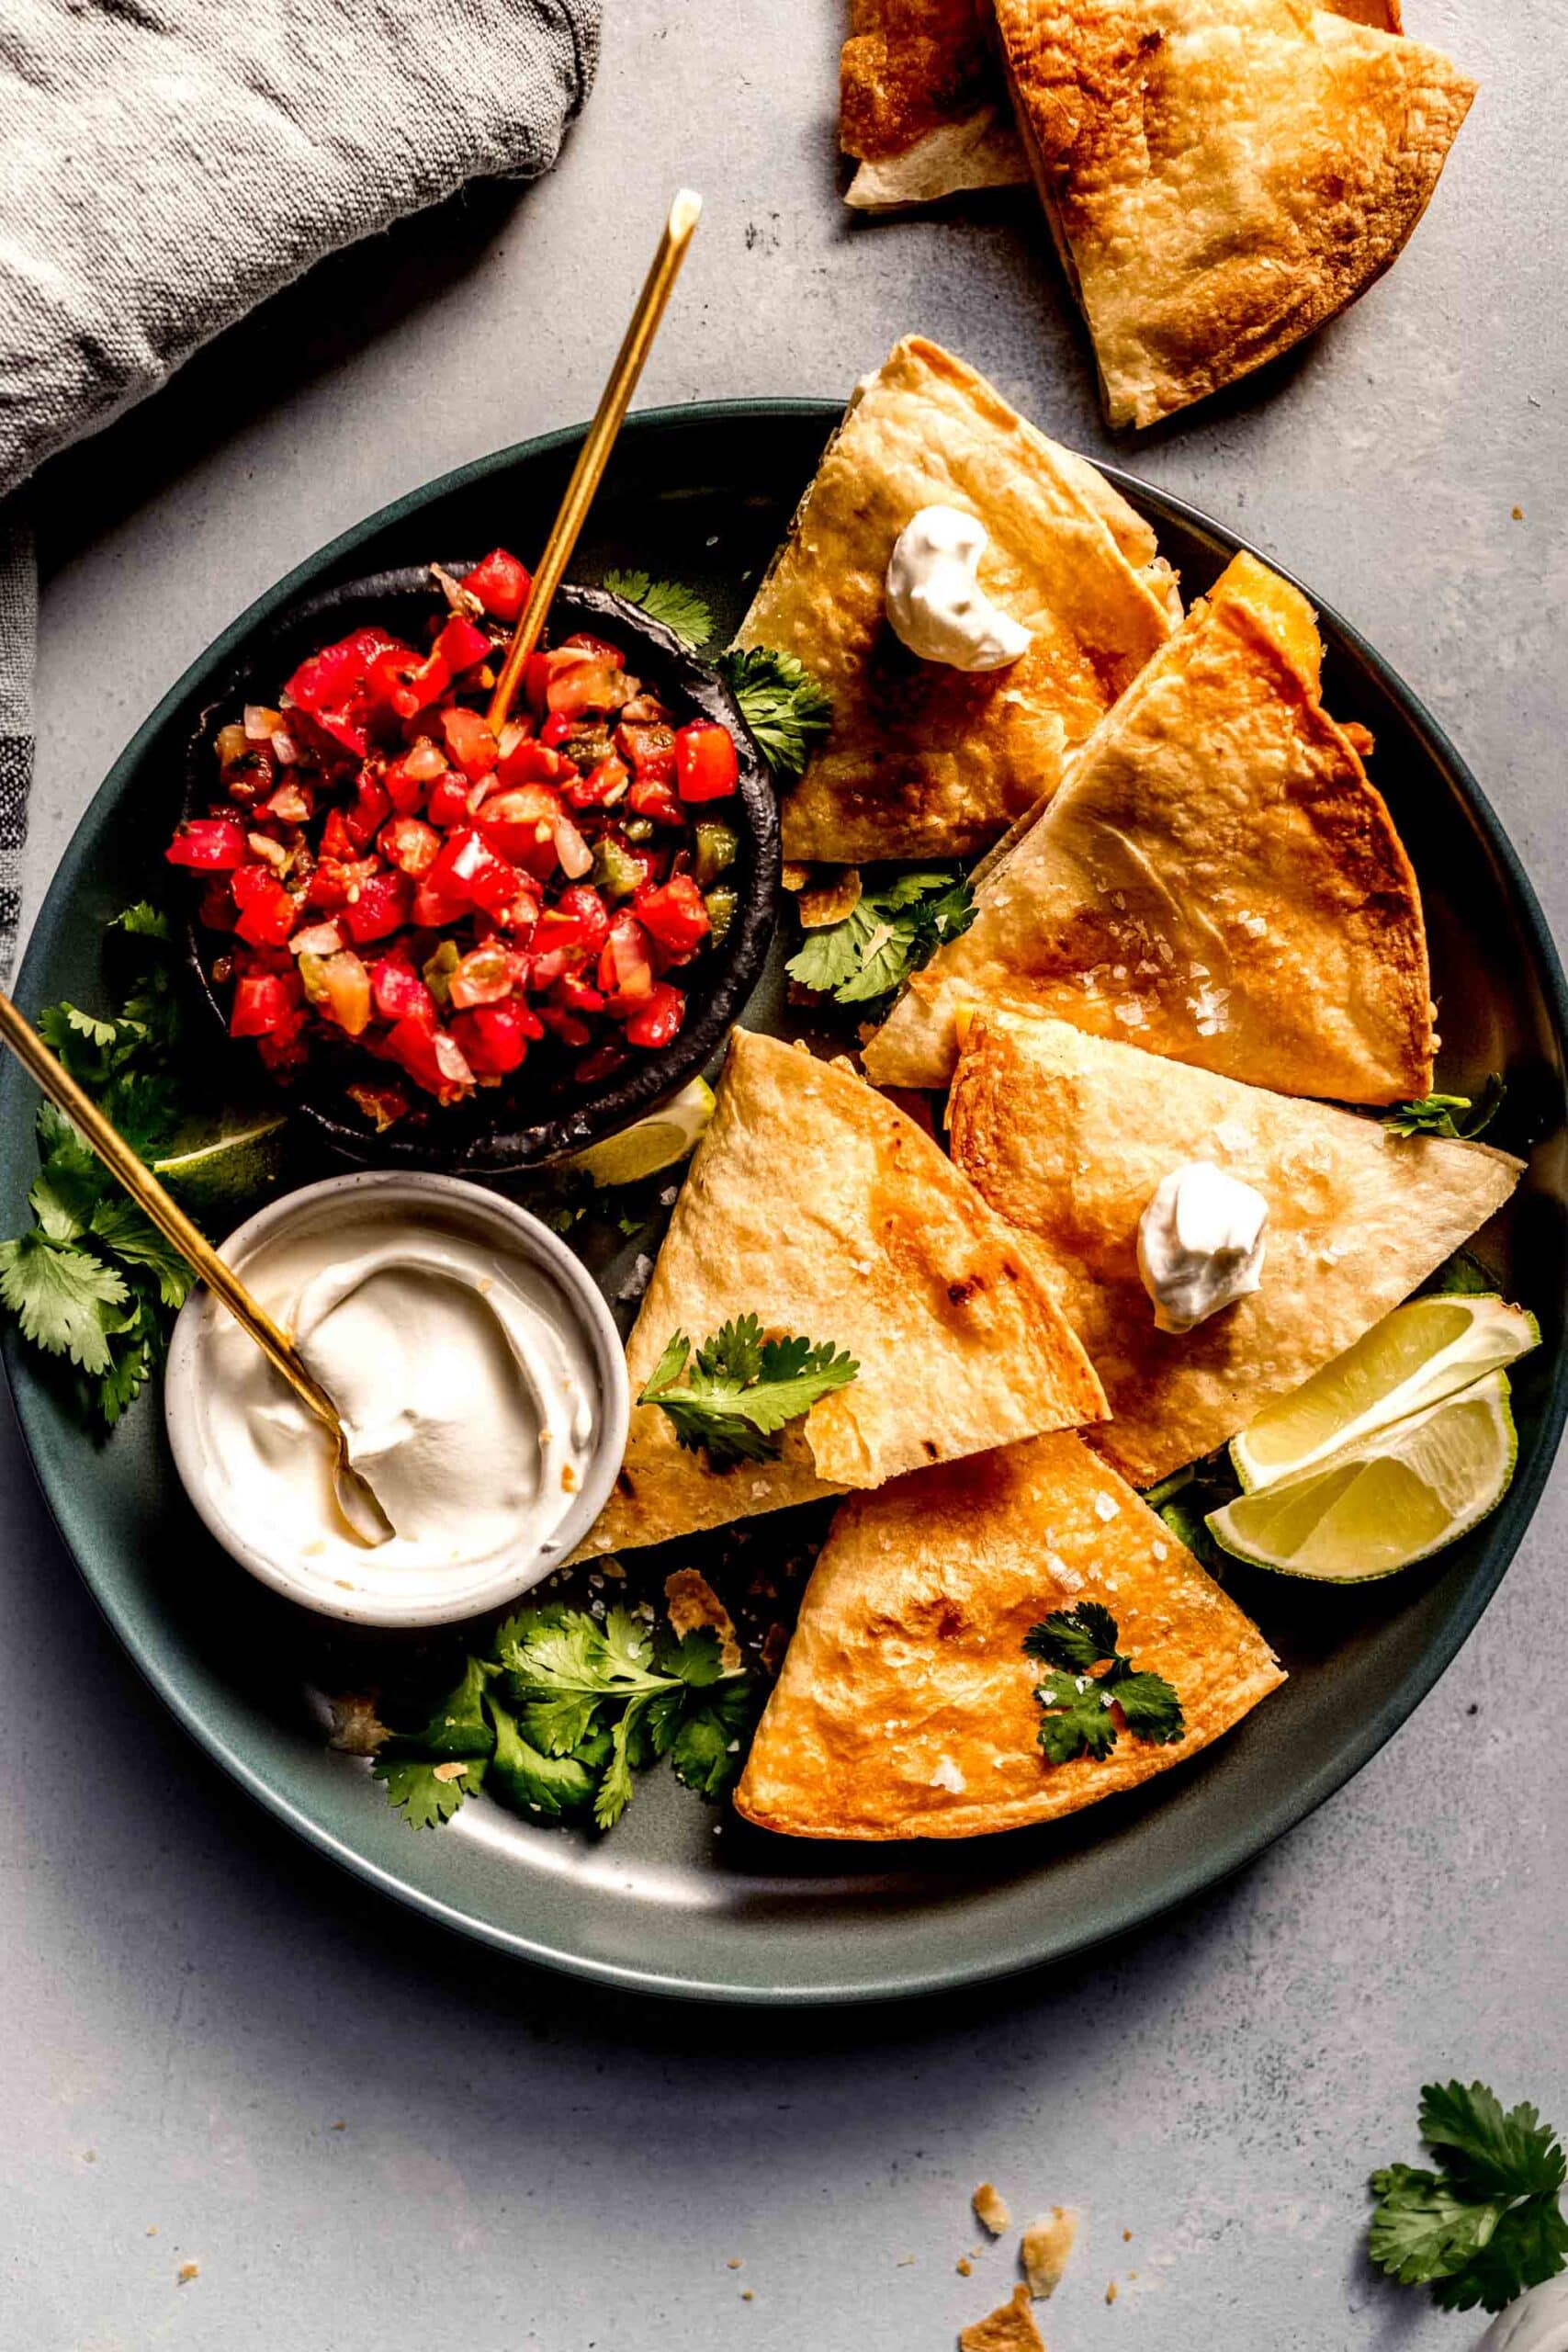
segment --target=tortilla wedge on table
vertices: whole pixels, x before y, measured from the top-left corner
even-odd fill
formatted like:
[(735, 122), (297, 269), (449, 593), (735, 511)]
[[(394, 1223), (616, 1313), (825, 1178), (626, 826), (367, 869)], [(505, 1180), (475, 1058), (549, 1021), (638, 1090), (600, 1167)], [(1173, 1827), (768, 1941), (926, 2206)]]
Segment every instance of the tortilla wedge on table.
[[(823, 1838), (964, 1838), (1050, 1819), (1136, 1785), (1217, 1739), (1285, 1678), (1261, 1634), (1123, 1481), (1072, 1435), (1053, 1435), (916, 1474), (841, 1506), (807, 1588), (784, 1668), (756, 1734), (735, 1801), (743, 1816), (775, 1832)], [(1120, 1650), (1175, 1685), (1188, 1728), (1179, 1743), (1156, 1747), (1123, 1733), (1108, 1757), (1050, 1765), (1036, 1744), (1042, 1712), (1032, 1693), (1044, 1669), (1021, 1649), (1026, 1634), (1051, 1611), (1100, 1600), (1118, 1621)]]
[(1325, 711), (1320, 697), (1321, 643), (1306, 600), (1251, 556), (1240, 554), (1074, 758), (1055, 797), (1023, 820), (975, 876), (976, 919), (919, 973), (863, 1055), (878, 1084), (934, 1087), (949, 1077), (958, 1045), (954, 1015), (967, 1002), (1032, 1009), (1160, 1055), (1290, 1092), (1371, 1104), (1421, 1097), (1431, 1089), (1433, 1041), (1426, 933), (1416, 876), (1382, 798), (1368, 779), (1354, 741)]
[(845, 200), (858, 209), (882, 210), (939, 200), (959, 191), (1028, 183), (1031, 171), (1014, 125), (998, 57), (988, 0), (850, 0), (850, 30), (840, 58), (840, 146), (859, 163)]
[(698, 1346), (731, 1317), (755, 1313), (765, 1331), (831, 1343), (857, 1359), (859, 1374), (784, 1430), (782, 1457), (714, 1472), (704, 1454), (683, 1449), (658, 1406), (634, 1407), (624, 1465), (612, 1498), (581, 1550), (585, 1554), (648, 1544), (844, 1488), (874, 1486), (916, 1466), (1103, 1417), (1100, 1385), (1027, 1252), (928, 1135), (854, 1074), (768, 1036), (735, 1031), (713, 1119), (696, 1152), (627, 1347), (634, 1399), (678, 1329)]
[[(925, 339), (907, 337), (853, 401), (739, 629), (736, 642), (795, 654), (826, 688), (834, 708), (829, 734), (782, 805), (785, 857), (828, 861), (969, 854), (987, 846), (1057, 780), (1065, 759), (1164, 642), (1179, 616), (1174, 581), (1149, 528), (1087, 462), (1054, 444), (1016, 413), (976, 372)], [(885, 572), (897, 536), (919, 509), (939, 503), (976, 514), (990, 534), (979, 571), (983, 588), (1034, 636), (1021, 659), (1000, 671), (972, 674), (909, 654), (885, 617)]]
[(1372, 0), (1334, 10), (1298, 0), (997, 0), (998, 26), (1016, 116), (1066, 272), (1091, 334), (1110, 423), (1145, 426), (1264, 365), (1354, 301), (1393, 261), (1423, 214), (1476, 88), (1443, 54), (1404, 37)]
[[(1483, 1144), (1394, 1136), (1373, 1120), (1160, 1060), (1050, 1020), (989, 1010), (972, 1018), (949, 1105), (953, 1157), (996, 1209), (1030, 1239), (1103, 1383), (1114, 1419), (1089, 1433), (1089, 1442), (1137, 1487), (1145, 1487), (1229, 1440), (1273, 1397), (1293, 1389), (1398, 1304), (1509, 1199), (1524, 1164)], [(1269, 1205), (1261, 1287), (1183, 1335), (1158, 1332), (1137, 1265), (1137, 1221), (1160, 1180), (1178, 1166), (1204, 1159), (1261, 1192)]]

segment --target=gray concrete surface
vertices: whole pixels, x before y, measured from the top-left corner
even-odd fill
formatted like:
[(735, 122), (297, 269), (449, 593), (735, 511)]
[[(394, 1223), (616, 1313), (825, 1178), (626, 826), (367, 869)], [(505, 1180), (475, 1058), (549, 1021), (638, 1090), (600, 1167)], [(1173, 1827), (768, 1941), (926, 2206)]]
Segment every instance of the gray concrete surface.
[[(1010, 2284), (999, 2249), (961, 2278), (975, 2182), (1082, 2209), (1085, 2242), (1047, 2321), (1052, 2351), (1468, 2352), (1481, 2330), (1373, 2282), (1359, 2256), (1366, 2168), (1412, 2147), (1416, 2086), (1432, 2072), (1479, 2073), (1568, 2123), (1562, 2002), (1568, 1935), (1568, 1748), (1561, 1732), (1568, 1494), (1560, 1479), (1496, 1603), (1439, 1689), (1360, 1779), (1241, 1881), (1108, 1959), (953, 2008), (793, 2022), (649, 2009), (502, 1965), (381, 1906), (254, 1811), (167, 1722), (106, 1635), (42, 1514), (10, 1427), (0, 1439), (0, 2341), (12, 2352), (365, 2352), (389, 2345), (464, 2352), (940, 2352)], [(838, 205), (832, 114), (837, 6), (612, 0), (602, 84), (558, 174), (521, 199), (491, 193), (325, 271), (199, 360), (156, 403), (57, 467), (48, 489), (39, 776), (30, 903), (112, 754), (214, 628), (326, 537), (406, 487), (482, 450), (585, 413), (664, 197), (686, 178), (711, 208), (645, 397), (840, 390), (912, 325), (953, 342), (1053, 431), (1136, 467), (1258, 538), (1368, 631), (1449, 725), (1496, 801), (1561, 932), (1568, 908), (1562, 806), (1564, 321), (1557, 92), (1568, 63), (1564, 9), (1411, 0), (1412, 25), (1477, 71), (1483, 95), (1413, 250), (1352, 316), (1266, 383), (1135, 446), (1111, 451), (1032, 205), (1011, 198), (939, 222), (856, 226)]]

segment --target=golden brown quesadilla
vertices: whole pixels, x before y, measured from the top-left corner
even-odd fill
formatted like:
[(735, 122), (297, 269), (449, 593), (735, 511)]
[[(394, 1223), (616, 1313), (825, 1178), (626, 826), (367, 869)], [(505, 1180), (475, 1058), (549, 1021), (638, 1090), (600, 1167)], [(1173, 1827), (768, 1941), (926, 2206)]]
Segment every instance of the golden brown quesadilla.
[(995, 25), (988, 0), (850, 0), (850, 30), (840, 58), (840, 146), (860, 164), (845, 199), (855, 209), (880, 210), (934, 201), (961, 191), (1027, 183), (1031, 172), (1014, 125), (995, 41)]
[[(907, 337), (852, 403), (738, 634), (741, 646), (766, 645), (797, 656), (825, 686), (834, 707), (831, 731), (783, 805), (784, 852), (788, 859), (838, 861), (970, 854), (987, 846), (1057, 780), (1064, 760), (1164, 642), (1179, 615), (1173, 577), (1158, 557), (1153, 532), (1087, 462), (1053, 444), (1012, 411), (980, 376), (932, 343)], [(990, 536), (980, 567), (981, 587), (1033, 637), (1025, 653), (1003, 669), (971, 673), (908, 653), (886, 619), (884, 578), (896, 539), (918, 511), (936, 503), (976, 514)]]
[(735, 1031), (713, 1119), (694, 1159), (627, 1348), (634, 1399), (677, 1330), (699, 1346), (728, 1319), (754, 1313), (767, 1333), (829, 1342), (856, 1358), (859, 1374), (784, 1430), (782, 1458), (717, 1472), (678, 1443), (670, 1418), (656, 1406), (636, 1407), (617, 1490), (581, 1548), (586, 1554), (646, 1544), (848, 1487), (874, 1486), (915, 1466), (1103, 1417), (1100, 1385), (1029, 1257), (938, 1145), (853, 1073), (770, 1037)]
[(1066, 274), (1090, 328), (1110, 422), (1145, 426), (1262, 366), (1347, 307), (1393, 263), (1421, 217), (1473, 96), (1475, 85), (1442, 54), (1377, 25), (1373, 4), (1335, 11), (1297, 0), (997, 0), (997, 16), (1017, 119)]
[[(1042, 1438), (907, 1477), (840, 1508), (808, 1586), (784, 1666), (756, 1734), (735, 1802), (748, 1820), (785, 1834), (824, 1838), (966, 1838), (1055, 1817), (1139, 1784), (1216, 1739), (1285, 1678), (1262, 1636), (1122, 1480), (1069, 1435)], [(1188, 1726), (1179, 1743), (1158, 1747), (1122, 1734), (1109, 1756), (1048, 1764), (1036, 1742), (1042, 1713), (1033, 1693), (1044, 1669), (1021, 1649), (1026, 1634), (1051, 1611), (1099, 1600), (1117, 1619), (1120, 1650), (1175, 1686)]]
[[(1144, 1487), (1232, 1438), (1273, 1397), (1293, 1389), (1391, 1310), (1510, 1198), (1523, 1163), (1483, 1145), (1393, 1135), (1375, 1121), (1159, 1060), (1054, 1021), (994, 1011), (973, 1016), (949, 1103), (953, 1156), (995, 1208), (1029, 1238), (1102, 1380), (1114, 1417), (1089, 1441), (1134, 1485)], [(1138, 1220), (1162, 1178), (1193, 1161), (1206, 1161), (1260, 1193), (1269, 1205), (1261, 1287), (1183, 1334), (1160, 1332), (1138, 1269)]]
[(1318, 691), (1321, 651), (1312, 612), (1301, 595), (1252, 558), (1240, 555), (1074, 758), (1055, 796), (977, 870), (976, 922), (918, 974), (863, 1057), (878, 1084), (937, 1086), (953, 1068), (958, 1008), (974, 1002), (1039, 1011), (1156, 1053), (1288, 1092), (1350, 1102), (1386, 1102), (1423, 1096), (1431, 1087), (1433, 1035), (1425, 931), (1416, 878), (1382, 798), (1368, 780), (1353, 741), (1324, 710)]

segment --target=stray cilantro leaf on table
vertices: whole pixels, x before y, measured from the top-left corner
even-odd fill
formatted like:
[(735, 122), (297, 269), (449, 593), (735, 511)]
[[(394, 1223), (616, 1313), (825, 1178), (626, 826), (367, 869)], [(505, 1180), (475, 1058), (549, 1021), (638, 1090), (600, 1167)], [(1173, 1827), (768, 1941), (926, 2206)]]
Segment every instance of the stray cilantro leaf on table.
[(1049, 1762), (1061, 1765), (1083, 1755), (1102, 1760), (1116, 1747), (1122, 1725), (1116, 1720), (1119, 1709), (1128, 1734), (1152, 1745), (1169, 1745), (1182, 1739), (1186, 1728), (1179, 1698), (1172, 1685), (1156, 1673), (1135, 1670), (1130, 1658), (1118, 1651), (1118, 1622), (1102, 1604), (1088, 1600), (1068, 1611), (1056, 1611), (1031, 1630), (1022, 1645), (1026, 1654), (1056, 1668), (1036, 1687), (1035, 1696), (1045, 1711), (1037, 1739)]
[(1559, 2200), (1566, 2172), (1562, 2147), (1529, 2102), (1506, 2110), (1487, 2086), (1453, 2081), (1424, 2086), (1419, 2115), (1420, 2135), (1442, 2168), (1429, 2169), (1396, 2164), (1373, 2173), (1370, 2184), (1378, 2202), (1368, 2232), (1371, 2260), (1403, 2285), (1429, 2284), (1441, 2309), (1500, 2311), (1525, 2290), (1556, 2275), (1568, 2264), (1568, 2228)]
[(689, 648), (695, 650), (712, 639), (716, 627), (713, 611), (702, 594), (680, 582), (654, 579), (642, 570), (613, 570), (604, 576), (604, 590), (640, 607), (649, 618), (670, 628)]
[(832, 706), (826, 691), (797, 658), (770, 648), (730, 649), (716, 664), (733, 695), (751, 733), (777, 781), (787, 784), (799, 780), (816, 744), (827, 735), (831, 724)]
[(1479, 1099), (1438, 1093), (1393, 1105), (1379, 1114), (1382, 1125), (1392, 1134), (1402, 1138), (1426, 1134), (1454, 1140), (1475, 1140), (1491, 1125), (1500, 1111), (1506, 1089), (1499, 1073), (1491, 1073)]
[(779, 1431), (828, 1394), (854, 1381), (860, 1367), (847, 1352), (795, 1336), (763, 1340), (759, 1317), (750, 1315), (730, 1320), (694, 1351), (685, 1333), (674, 1332), (638, 1397), (638, 1405), (655, 1405), (669, 1417), (680, 1445), (706, 1453), (711, 1469), (726, 1471), (741, 1462), (775, 1458), (780, 1451)]
[(949, 869), (908, 871), (879, 890), (863, 892), (854, 909), (840, 922), (810, 933), (786, 967), (791, 978), (843, 1004), (870, 1004), (888, 995), (927, 963), (939, 946), (963, 934), (974, 921), (976, 910), (967, 882)]

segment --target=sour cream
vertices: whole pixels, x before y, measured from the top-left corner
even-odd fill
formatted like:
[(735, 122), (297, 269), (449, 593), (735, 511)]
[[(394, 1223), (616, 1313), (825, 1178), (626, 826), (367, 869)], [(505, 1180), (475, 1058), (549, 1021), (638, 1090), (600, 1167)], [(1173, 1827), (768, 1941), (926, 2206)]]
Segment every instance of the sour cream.
[(1205, 1160), (1179, 1166), (1161, 1181), (1139, 1219), (1138, 1261), (1141, 1279), (1155, 1306), (1156, 1328), (1169, 1333), (1184, 1333), (1260, 1286), (1269, 1204), (1259, 1193)]
[(251, 1290), (287, 1329), (339, 1411), (353, 1464), (372, 1488), (394, 1531), (392, 1540), (367, 1551), (344, 1525), (334, 1501), (332, 1450), (324, 1433), (224, 1309), (202, 1295), (194, 1325), (178, 1330), (170, 1382), (170, 1430), (183, 1476), (209, 1525), (248, 1566), (310, 1604), (377, 1623), (431, 1623), (472, 1612), (525, 1590), (562, 1563), (621, 1444), (615, 1329), (590, 1283), (548, 1235), (512, 1247), (521, 1213), (472, 1187), (426, 1179), (381, 1179), (382, 1193), (316, 1187), (315, 1213), (280, 1223), (235, 1258)]
[(994, 671), (1017, 661), (1032, 642), (1032, 633), (992, 602), (978, 583), (978, 563), (989, 538), (985, 526), (976, 516), (939, 503), (919, 510), (904, 527), (894, 547), (886, 575), (885, 600), (888, 622), (903, 644), (919, 658), (971, 673)]
[(1568, 2272), (1530, 2290), (1493, 2320), (1478, 2352), (1568, 2352)]

